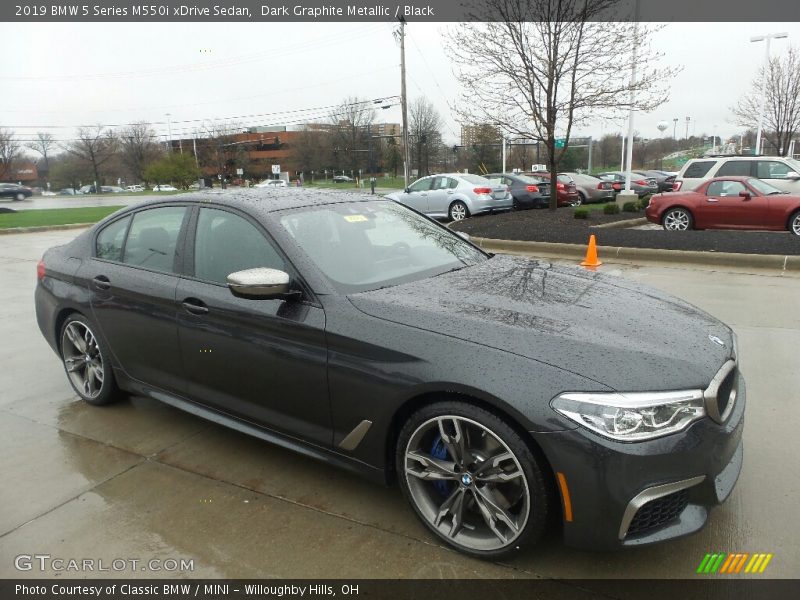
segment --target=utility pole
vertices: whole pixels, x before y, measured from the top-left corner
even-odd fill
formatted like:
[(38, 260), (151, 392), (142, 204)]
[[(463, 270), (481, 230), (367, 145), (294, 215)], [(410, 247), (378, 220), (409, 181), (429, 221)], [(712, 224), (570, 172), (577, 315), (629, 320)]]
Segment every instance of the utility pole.
[(502, 137), (502, 173), (506, 173), (506, 137), (504, 134)]
[(405, 32), (406, 22), (403, 16), (400, 16), (400, 32), (401, 64), (401, 92), (402, 118), (404, 154), (404, 189), (409, 186), (410, 161), (409, 154), (409, 138), (407, 108), (406, 77), (405, 50)]
[(592, 136), (589, 136), (588, 143), (588, 158), (587, 171), (589, 175), (591, 175), (592, 169), (592, 158), (593, 144), (593, 140)]
[(689, 139), (689, 126), (691, 118), (690, 116), (686, 116), (685, 118), (686, 126), (686, 132), (685, 139)]
[(634, 23), (631, 73), (630, 108), (628, 120), (627, 145), (627, 167), (625, 179), (625, 193), (631, 195), (632, 166), (634, 133), (635, 95), (635, 88), (637, 76), (636, 70), (638, 59), (639, 33), (639, 0), (635, 0), (634, 11)]
[(172, 139), (171, 124), (170, 113), (166, 113), (166, 114), (168, 121), (168, 134), (169, 138), (167, 146), (168, 153), (172, 153)]
[(673, 139), (676, 139), (676, 131), (677, 123), (679, 119), (677, 118), (673, 118), (673, 124), (674, 122), (673, 129)]
[(770, 63), (770, 43), (772, 39), (783, 39), (788, 37), (788, 33), (784, 32), (782, 33), (776, 33), (759, 36), (751, 37), (751, 42), (766, 41), (764, 71), (761, 87), (758, 120), (758, 124), (755, 148), (755, 154), (761, 154), (761, 145), (766, 99), (766, 88), (768, 84), (768, 74)]

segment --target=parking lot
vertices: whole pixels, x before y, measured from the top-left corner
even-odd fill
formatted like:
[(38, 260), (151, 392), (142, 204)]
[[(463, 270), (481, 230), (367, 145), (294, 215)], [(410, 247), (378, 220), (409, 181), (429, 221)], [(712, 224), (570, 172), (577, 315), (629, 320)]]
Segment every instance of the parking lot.
[[(129, 206), (145, 200), (161, 197), (157, 194), (88, 194), (86, 195), (64, 196), (34, 196), (22, 201), (14, 201), (8, 198), (0, 198), (0, 207), (12, 209), (17, 211), (26, 210), (87, 207), (108, 206)], [(170, 195), (164, 194), (165, 199)]]
[[(141, 397), (99, 409), (76, 401), (59, 361), (37, 330), (33, 305), (36, 264), (45, 248), (68, 241), (77, 231), (0, 236), (0, 336), (2, 340), (0, 390), (0, 577), (53, 576), (55, 572), (16, 571), (13, 560), (20, 554), (45, 554), (66, 559), (192, 559), (193, 572), (136, 572), (135, 576), (171, 576), (265, 578), (531, 578), (691, 578), (707, 552), (773, 553), (766, 576), (797, 577), (800, 527), (797, 492), (800, 487), (800, 440), (796, 428), (800, 382), (796, 351), (800, 346), (800, 278), (776, 272), (711, 271), (697, 267), (605, 265), (602, 269), (651, 285), (690, 301), (731, 325), (739, 336), (741, 365), (748, 387), (744, 466), (738, 485), (726, 504), (713, 511), (706, 529), (691, 537), (654, 546), (606, 554), (569, 550), (556, 538), (504, 565), (473, 560), (439, 546), (416, 519), (396, 488), (383, 488), (322, 464)], [(132, 576), (131, 571), (103, 573), (103, 576)]]

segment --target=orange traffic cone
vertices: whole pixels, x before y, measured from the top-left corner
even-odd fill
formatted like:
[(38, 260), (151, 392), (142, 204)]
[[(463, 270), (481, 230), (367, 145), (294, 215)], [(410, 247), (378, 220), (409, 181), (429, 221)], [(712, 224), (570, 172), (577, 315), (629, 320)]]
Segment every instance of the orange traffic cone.
[(584, 261), (579, 264), (582, 266), (592, 268), (599, 266), (603, 264), (598, 258), (595, 235), (590, 235), (589, 243), (585, 259)]

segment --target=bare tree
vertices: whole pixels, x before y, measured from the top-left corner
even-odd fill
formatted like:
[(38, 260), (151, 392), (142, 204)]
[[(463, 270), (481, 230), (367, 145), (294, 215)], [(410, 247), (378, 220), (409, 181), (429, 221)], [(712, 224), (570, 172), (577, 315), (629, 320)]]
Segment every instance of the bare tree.
[[(496, 124), (511, 137), (543, 141), (550, 159), (553, 189), (560, 160), (567, 151), (573, 126), (592, 118), (613, 116), (620, 111), (631, 108), (631, 91), (635, 92), (634, 109), (649, 111), (668, 100), (667, 83), (678, 70), (674, 67), (655, 66), (661, 55), (650, 50), (648, 43), (655, 27), (625, 22), (614, 23), (612, 32), (607, 22), (592, 22), (594, 18), (607, 18), (619, 0), (483, 0), (476, 9), (477, 15), (491, 15), (496, 22), (483, 23), (475, 22), (463, 23), (449, 36), (448, 51), (456, 65), (463, 92), (456, 109), (463, 122)], [(637, 80), (630, 82), (634, 43), (648, 61), (638, 60)], [(553, 193), (550, 208), (555, 209), (558, 201)], [(565, 143), (556, 148), (556, 138), (565, 138)]]
[(13, 131), (4, 128), (0, 128), (0, 181), (6, 179), (10, 176), (12, 165), (20, 155), (20, 146), (14, 135)]
[[(197, 141), (198, 155), (198, 161), (202, 167), (216, 173), (221, 184), (224, 189), (228, 176), (235, 170), (237, 163), (243, 162), (246, 155), (244, 151), (244, 143), (234, 141), (235, 135), (243, 130), (242, 126), (237, 122), (225, 121), (209, 121), (203, 124), (202, 133), (202, 138)], [(276, 135), (275, 145), (280, 146), (280, 141)]]
[(764, 121), (765, 139), (780, 156), (788, 155), (789, 144), (800, 129), (800, 50), (792, 45), (786, 54), (771, 59), (766, 67), (762, 67), (753, 82), (751, 90), (742, 97), (736, 106), (731, 108), (737, 124), (746, 127), (757, 127), (762, 87), (766, 94)]
[(113, 158), (118, 148), (117, 140), (111, 130), (105, 129), (101, 125), (91, 128), (79, 128), (77, 139), (64, 148), (75, 157), (86, 161), (91, 165), (96, 184), (96, 192), (98, 194), (102, 180), (100, 173), (101, 168)]
[(37, 132), (37, 136), (36, 140), (27, 144), (27, 147), (33, 150), (41, 155), (44, 162), (44, 173), (48, 175), (50, 168), (50, 164), (49, 160), (51, 155), (50, 150), (55, 147), (56, 143), (52, 135), (45, 132)]
[(412, 156), (416, 157), (417, 172), (419, 177), (429, 174), (429, 160), (432, 146), (435, 153), (441, 140), (442, 118), (432, 103), (426, 97), (418, 97), (409, 105), (409, 134), (411, 138), (411, 144)]
[(156, 134), (148, 122), (137, 122), (130, 125), (119, 132), (119, 140), (122, 160), (129, 174), (136, 183), (145, 181), (144, 173), (147, 166), (162, 156), (162, 147), (157, 141)]
[(334, 126), (335, 139), (334, 144), (334, 152), (338, 155), (349, 159), (349, 164), (352, 171), (356, 174), (360, 164), (365, 164), (369, 142), (368, 137), (368, 129), (375, 120), (376, 113), (371, 100), (363, 100), (357, 97), (347, 97), (336, 108), (332, 110), (329, 116)]
[(331, 158), (331, 132), (322, 129), (307, 126), (295, 134), (291, 143), (291, 157), (298, 170), (305, 173), (314, 171), (319, 172), (329, 165)]

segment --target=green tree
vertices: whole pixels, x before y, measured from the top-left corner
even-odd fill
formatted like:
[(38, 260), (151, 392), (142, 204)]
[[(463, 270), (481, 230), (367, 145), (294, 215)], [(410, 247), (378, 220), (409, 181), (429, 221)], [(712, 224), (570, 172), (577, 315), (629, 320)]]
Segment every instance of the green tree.
[(169, 183), (183, 189), (188, 189), (189, 185), (200, 177), (200, 171), (197, 167), (194, 157), (190, 154), (172, 153), (150, 164), (144, 171), (144, 176), (147, 181), (159, 184)]

